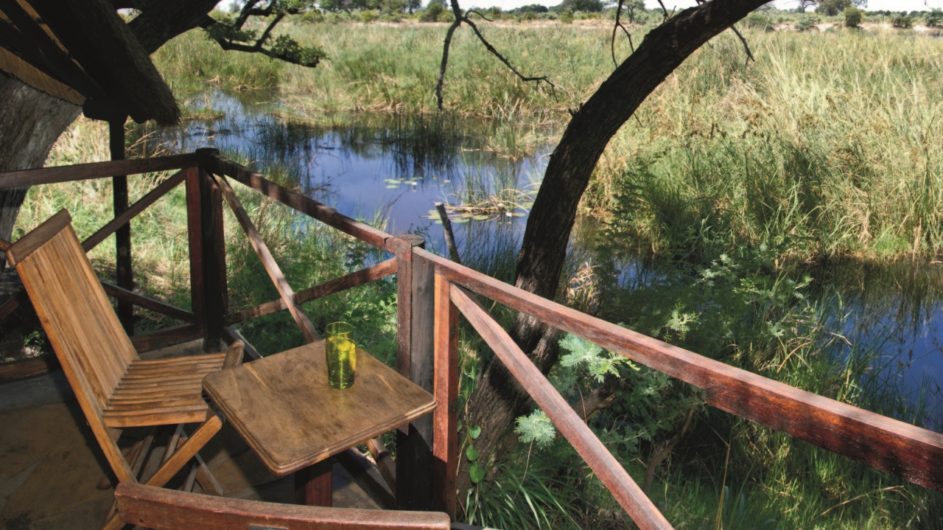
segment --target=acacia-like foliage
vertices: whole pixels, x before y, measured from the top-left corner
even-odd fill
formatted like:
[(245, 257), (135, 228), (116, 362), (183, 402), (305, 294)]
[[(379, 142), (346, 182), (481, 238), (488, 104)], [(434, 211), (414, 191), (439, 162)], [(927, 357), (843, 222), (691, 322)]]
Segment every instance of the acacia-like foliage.
[[(263, 54), (273, 58), (308, 67), (314, 67), (326, 56), (322, 49), (314, 46), (303, 46), (290, 36), (282, 34), (273, 38), (272, 34), (277, 25), (288, 15), (298, 14), (307, 10), (316, 9), (313, 2), (306, 0), (248, 0), (235, 16), (216, 18), (208, 16), (203, 26), (209, 36), (220, 45), (223, 49)], [(263, 17), (268, 19), (268, 23), (261, 32), (245, 27), (251, 17)]]

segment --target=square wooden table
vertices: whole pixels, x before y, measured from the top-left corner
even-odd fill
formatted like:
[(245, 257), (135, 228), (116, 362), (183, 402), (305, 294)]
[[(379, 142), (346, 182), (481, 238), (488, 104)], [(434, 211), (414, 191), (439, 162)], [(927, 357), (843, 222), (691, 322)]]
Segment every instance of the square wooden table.
[(432, 411), (437, 406), (432, 395), (358, 347), (355, 382), (351, 387), (341, 390), (331, 388), (327, 382), (325, 344), (322, 340), (209, 375), (203, 381), (204, 388), (215, 403), (272, 473), (282, 476), (304, 469), (380, 434), (406, 424)]

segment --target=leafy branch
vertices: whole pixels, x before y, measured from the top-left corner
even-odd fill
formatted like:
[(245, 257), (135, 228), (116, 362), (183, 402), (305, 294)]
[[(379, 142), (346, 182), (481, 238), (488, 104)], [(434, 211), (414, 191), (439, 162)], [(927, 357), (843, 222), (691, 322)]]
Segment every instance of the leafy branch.
[[(230, 19), (214, 19), (208, 15), (202, 25), (210, 38), (217, 42), (222, 49), (253, 53), (260, 53), (272, 58), (307, 67), (315, 67), (326, 55), (320, 48), (312, 46), (303, 46), (287, 35), (279, 35), (272, 40), (272, 34), (275, 28), (286, 16), (301, 13), (307, 4), (302, 0), (248, 0), (236, 16)], [(261, 33), (244, 27), (251, 17), (271, 17)]]

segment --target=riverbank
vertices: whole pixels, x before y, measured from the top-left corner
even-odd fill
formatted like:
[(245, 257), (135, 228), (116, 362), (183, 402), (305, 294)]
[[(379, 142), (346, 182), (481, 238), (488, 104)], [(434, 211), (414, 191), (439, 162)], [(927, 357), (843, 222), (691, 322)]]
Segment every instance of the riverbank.
[[(683, 248), (709, 258), (746, 243), (777, 249), (785, 259), (818, 260), (847, 256), (878, 260), (900, 258), (937, 259), (943, 252), (943, 130), (936, 125), (943, 103), (937, 96), (943, 77), (943, 40), (908, 33), (837, 31), (824, 33), (768, 32), (747, 29), (745, 33), (757, 60), (748, 64), (738, 39), (725, 33), (693, 56), (650, 97), (610, 144), (583, 203), (584, 211), (610, 220), (616, 237), (637, 250), (676, 254)], [(300, 38), (323, 45), (330, 60), (311, 71), (247, 54), (225, 54), (197, 32), (179, 38), (157, 53), (157, 62), (179, 94), (193, 90), (191, 72), (197, 72), (196, 90), (209, 84), (230, 89), (261, 87), (277, 91), (280, 111), (293, 120), (310, 121), (340, 111), (377, 111), (417, 114), (434, 112), (434, 88), (441, 43), (441, 28), (415, 24), (399, 26), (300, 24), (287, 28)], [(533, 131), (560, 131), (566, 122), (565, 109), (575, 108), (612, 69), (607, 30), (568, 26), (511, 28), (483, 25), (485, 32), (523, 71), (547, 74), (557, 87), (553, 92), (520, 82), (464, 31), (457, 34), (446, 87), (446, 104), (452, 113), (478, 115), (509, 124), (529, 124), (529, 133), (509, 127), (500, 144), (532, 152), (542, 139), (553, 143), (556, 134)], [(617, 56), (628, 54), (628, 44), (618, 41)]]

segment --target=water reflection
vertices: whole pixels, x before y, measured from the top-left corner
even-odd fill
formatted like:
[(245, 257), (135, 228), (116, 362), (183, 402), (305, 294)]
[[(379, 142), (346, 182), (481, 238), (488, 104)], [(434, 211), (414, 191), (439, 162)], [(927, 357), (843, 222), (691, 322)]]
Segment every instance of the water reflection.
[[(384, 222), (388, 233), (419, 233), (425, 236), (428, 248), (445, 253), (441, 224), (429, 216), (436, 202), (454, 203), (490, 195), (505, 188), (523, 189), (533, 187), (545, 164), (548, 151), (544, 149), (531, 156), (512, 157), (496, 152), (485, 143), (495, 124), (447, 116), (353, 115), (328, 117), (315, 124), (301, 124), (280, 119), (274, 109), (259, 105), (244, 106), (238, 99), (217, 92), (203, 101), (217, 118), (191, 121), (181, 126), (161, 130), (159, 140), (175, 151), (188, 151), (207, 146), (219, 148), (226, 156), (245, 159), (262, 172), (293, 175), (306, 193), (348, 215), (372, 222)], [(523, 217), (503, 217), (486, 221), (466, 222), (453, 219), (457, 243), (465, 262), (483, 271), (506, 275), (525, 225)]]
[(874, 265), (843, 261), (818, 270), (819, 286), (828, 286), (841, 295), (840, 305), (833, 310), (836, 322), (843, 316), (839, 329), (851, 342), (839, 355), (846, 356), (853, 347), (873, 356), (871, 376), (873, 383), (882, 388), (896, 389), (903, 399), (898, 408), (910, 408), (897, 413), (904, 419), (919, 418), (932, 428), (943, 431), (943, 266), (908, 263)]

